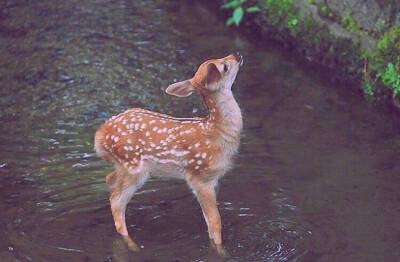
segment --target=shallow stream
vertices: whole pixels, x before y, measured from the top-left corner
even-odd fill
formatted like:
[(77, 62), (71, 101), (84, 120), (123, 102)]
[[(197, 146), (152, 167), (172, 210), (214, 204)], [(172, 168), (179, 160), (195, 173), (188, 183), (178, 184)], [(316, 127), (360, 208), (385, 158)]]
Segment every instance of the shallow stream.
[(205, 115), (198, 96), (179, 100), (163, 93), (168, 84), (189, 78), (201, 62), (212, 57), (222, 57), (234, 51), (241, 51), (245, 62), (233, 90), (245, 115), (241, 149), (234, 167), (220, 182), (218, 199), (223, 225), (223, 239), (232, 261), (396, 261), (400, 256), (400, 135), (397, 114), (371, 107), (348, 87), (337, 87), (325, 80), (330, 76), (318, 72), (284, 52), (277, 45), (261, 46), (253, 39), (225, 26), (224, 22), (202, 5), (194, 1), (72, 0), (2, 0), (0, 7), (0, 261), (219, 261), (208, 244), (208, 236), (200, 207), (184, 183), (180, 181), (151, 180), (134, 197), (128, 206), (127, 222), (131, 236), (142, 248), (139, 254), (130, 253), (115, 231), (109, 206), (105, 177), (112, 167), (95, 156), (93, 149), (93, 135), (98, 126), (108, 118), (130, 107), (140, 107), (180, 116)]

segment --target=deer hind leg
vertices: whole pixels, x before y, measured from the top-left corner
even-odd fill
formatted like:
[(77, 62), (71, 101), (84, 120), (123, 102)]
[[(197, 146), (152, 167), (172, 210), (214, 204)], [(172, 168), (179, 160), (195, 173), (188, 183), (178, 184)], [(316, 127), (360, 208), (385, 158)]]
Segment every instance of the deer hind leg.
[(221, 220), (219, 212), (217, 207), (215, 187), (215, 183), (211, 182), (206, 183), (198, 181), (188, 181), (189, 186), (191, 187), (199, 202), (208, 228), (209, 237), (213, 240), (216, 245), (222, 245), (221, 230)]
[(148, 172), (144, 166), (142, 162), (137, 168), (128, 170), (124, 168), (119, 168), (114, 175), (106, 178), (114, 178), (109, 181), (115, 180), (111, 185), (110, 203), (113, 217), (116, 229), (117, 232), (123, 236), (128, 236), (128, 233), (125, 220), (125, 213), (127, 205), (135, 192), (145, 183), (149, 176)]

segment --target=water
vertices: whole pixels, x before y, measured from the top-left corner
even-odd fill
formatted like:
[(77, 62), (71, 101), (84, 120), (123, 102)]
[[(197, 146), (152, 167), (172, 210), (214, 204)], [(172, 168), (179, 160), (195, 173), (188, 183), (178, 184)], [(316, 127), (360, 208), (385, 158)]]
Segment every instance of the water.
[(223, 239), (232, 261), (396, 261), (400, 256), (400, 192), (400, 177), (398, 115), (371, 107), (348, 87), (336, 87), (324, 80), (329, 77), (303, 64), (273, 45), (263, 46), (227, 27), (198, 2), (164, 1), (116, 1), (5, 0), (0, 3), (0, 135), (0, 261), (220, 261), (208, 244), (208, 236), (199, 205), (182, 181), (152, 180), (134, 196), (127, 209), (127, 222), (131, 236), (143, 248), (139, 254), (129, 252), (121, 239), (115, 232), (109, 207), (105, 176), (112, 168), (93, 153), (93, 135), (98, 126), (109, 117), (130, 107), (138, 106), (179, 116), (205, 115), (204, 109), (196, 96), (186, 99), (172, 98), (162, 91), (171, 83), (190, 77), (201, 62), (211, 57), (222, 57), (237, 49), (245, 56), (245, 63), (235, 85), (235, 94), (243, 110), (244, 126), (241, 149), (234, 168), (221, 180), (218, 200), (223, 223)]

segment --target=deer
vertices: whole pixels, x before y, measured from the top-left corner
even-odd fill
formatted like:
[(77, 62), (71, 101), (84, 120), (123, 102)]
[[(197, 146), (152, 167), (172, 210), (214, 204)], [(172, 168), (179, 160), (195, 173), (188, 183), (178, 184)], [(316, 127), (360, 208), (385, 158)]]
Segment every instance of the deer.
[(238, 151), (243, 123), (241, 111), (234, 97), (231, 89), (240, 67), (243, 65), (243, 58), (238, 52), (219, 59), (210, 59), (201, 64), (192, 78), (169, 85), (165, 90), (167, 94), (179, 97), (186, 97), (197, 91), (202, 98), (208, 111), (207, 117), (179, 118), (139, 108), (133, 108), (111, 118), (100, 127), (95, 134), (95, 148), (97, 155), (114, 165), (114, 171), (106, 176), (106, 182), (110, 191), (110, 203), (116, 231), (133, 245), (128, 233), (125, 220), (125, 214), (127, 205), (137, 190), (151, 177), (167, 177), (183, 179), (194, 193), (201, 207), (208, 230), (210, 241), (215, 244), (218, 250), (223, 250), (221, 232), (221, 220), (217, 205), (216, 188), (219, 179), (231, 168), (234, 156)]

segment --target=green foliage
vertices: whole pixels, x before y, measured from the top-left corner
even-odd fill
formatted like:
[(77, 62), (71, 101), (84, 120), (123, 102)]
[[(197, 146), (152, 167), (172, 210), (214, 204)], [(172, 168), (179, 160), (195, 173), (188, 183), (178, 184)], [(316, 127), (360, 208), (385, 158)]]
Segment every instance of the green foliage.
[(257, 6), (252, 6), (245, 8), (244, 5), (246, 2), (246, 0), (233, 0), (221, 6), (221, 8), (226, 9), (233, 9), (232, 16), (227, 19), (226, 25), (229, 26), (233, 24), (237, 25), (238, 27), (243, 19), (245, 13), (250, 13), (259, 12), (260, 8)]
[(334, 15), (333, 14), (332, 12), (327, 5), (323, 5), (321, 6), (320, 6), (319, 10), (319, 14), (323, 17), (329, 18), (332, 19)]
[[(393, 97), (399, 96), (400, 92), (400, 44), (400, 29), (399, 25), (394, 27), (390, 28), (384, 33), (380, 39), (377, 44), (377, 49), (371, 53), (364, 50), (362, 54), (364, 58), (368, 60), (368, 71), (364, 77), (364, 79), (369, 78), (375, 79), (372, 84), (376, 85), (380, 84), (389, 88), (392, 92)], [(370, 88), (366, 85), (369, 81), (364, 81), (364, 89)]]
[(248, 13), (259, 12), (261, 9), (257, 6), (253, 6), (246, 9), (247, 14)]
[[(289, 29), (291, 33), (296, 34), (300, 20), (295, 14), (293, 4), (293, 0), (264, 0), (260, 2), (263, 7), (268, 10), (268, 14), (267, 18), (268, 22), (272, 25), (282, 24), (284, 27)], [(243, 20), (246, 13), (251, 13), (260, 12), (261, 10), (259, 6), (255, 5), (249, 7), (245, 7), (247, 0), (231, 0), (220, 7), (223, 9), (232, 9), (232, 16), (227, 19), (226, 24), (228, 26), (234, 24), (238, 27)]]
[(328, 6), (324, 5), (323, 6), (322, 5), (320, 9), (323, 14), (326, 15), (328, 14)]
[[(316, 52), (323, 50), (327, 50), (333, 54), (339, 61), (353, 61), (345, 67), (343, 73), (350, 73), (353, 78), (363, 75), (363, 88), (366, 95), (372, 97), (376, 94), (382, 94), (381, 90), (390, 90), (394, 97), (400, 96), (400, 26), (395, 26), (388, 29), (381, 35), (375, 50), (371, 49), (367, 51), (360, 48), (360, 42), (351, 41), (343, 42), (333, 38), (327, 29), (322, 27), (311, 17), (299, 18), (297, 9), (294, 5), (294, 0), (226, 0), (230, 2), (223, 4), (222, 8), (232, 10), (232, 15), (227, 21), (227, 25), (235, 24), (237, 26), (242, 22), (247, 13), (260, 12), (263, 7), (263, 19), (268, 25), (285, 34), (289, 29), (290, 34), (300, 40), (307, 41), (307, 45), (312, 45)], [(359, 26), (351, 14), (344, 16), (340, 18), (331, 11), (326, 1), (306, 0), (308, 4), (317, 5), (320, 16), (336, 21), (340, 21), (341, 25), (350, 32), (355, 32), (361, 36), (364, 31)], [(335, 54), (335, 50), (328, 49), (332, 43), (340, 50), (345, 50)], [(364, 67), (360, 68), (362, 59), (364, 62)], [(343, 46), (338, 46), (341, 42)]]
[(393, 48), (396, 49), (400, 50), (400, 26), (395, 26), (391, 28), (386, 32), (385, 32), (380, 40), (377, 44), (377, 48), (381, 51), (385, 51)]
[(296, 17), (289, 17), (288, 20), (288, 24), (289, 28), (293, 28), (297, 26), (299, 22), (298, 18)]
[(299, 23), (299, 19), (295, 16), (293, 14), (289, 13), (287, 19), (287, 25), (289, 29), (292, 33), (296, 33), (295, 32)]
[(400, 92), (400, 74), (392, 62), (388, 63), (386, 69), (382, 72), (384, 73), (378, 73), (378, 75), (377, 76), (381, 78), (383, 83), (384, 84), (388, 87), (392, 89), (394, 97), (398, 95)]
[(353, 17), (349, 14), (350, 15), (343, 16), (341, 20), (342, 25), (349, 31), (356, 32), (359, 34), (362, 34), (362, 31), (357, 24)]
[[(384, 33), (380, 39), (377, 44), (377, 50), (371, 53), (364, 50), (363, 53), (363, 57), (368, 60), (368, 69), (367, 76), (364, 76), (364, 78), (371, 78), (375, 80), (371, 84), (377, 85), (381, 84), (392, 90), (392, 95), (395, 97), (400, 94), (400, 56), (399, 58), (400, 50), (400, 26), (396, 26), (389, 29)], [(371, 83), (371, 81), (364, 81), (364, 89), (368, 89), (367, 83)]]
[(293, 5), (293, 0), (264, 0), (264, 3), (265, 7), (269, 8), (273, 8), (278, 11), (281, 15), (284, 13), (286, 13), (292, 9)]
[(232, 15), (233, 21), (236, 25), (237, 26), (238, 26), (243, 18), (243, 16), (244, 12), (242, 7), (237, 7), (239, 8), (235, 8)]
[(288, 13), (291, 13), (293, 6), (293, 0), (264, 0), (263, 4), (265, 8), (269, 10), (269, 15), (268, 19), (271, 24), (276, 25), (280, 20), (286, 18)]
[(371, 97), (374, 95), (373, 89), (373, 85), (370, 80), (365, 80), (364, 82), (363, 89), (365, 94)]

